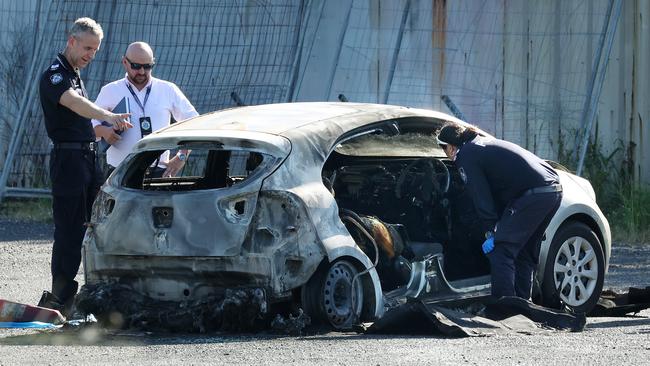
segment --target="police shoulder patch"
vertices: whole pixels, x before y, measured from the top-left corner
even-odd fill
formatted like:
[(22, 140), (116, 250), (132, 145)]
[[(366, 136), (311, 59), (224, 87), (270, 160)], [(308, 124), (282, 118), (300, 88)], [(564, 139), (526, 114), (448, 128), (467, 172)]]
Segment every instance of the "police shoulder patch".
[(62, 77), (61, 73), (56, 73), (50, 76), (50, 80), (53, 85), (57, 85), (58, 84), (63, 80), (63, 75)]
[(463, 168), (461, 166), (459, 169), (459, 173), (461, 178), (464, 183), (467, 183), (467, 177), (465, 172)]
[(60, 65), (58, 62), (56, 62), (50, 66), (50, 70), (53, 71), (58, 69)]

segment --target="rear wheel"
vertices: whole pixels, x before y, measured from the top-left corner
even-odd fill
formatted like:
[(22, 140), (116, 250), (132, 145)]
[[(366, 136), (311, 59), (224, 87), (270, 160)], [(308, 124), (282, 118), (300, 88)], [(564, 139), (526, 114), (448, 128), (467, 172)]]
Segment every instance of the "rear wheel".
[(353, 279), (359, 272), (353, 263), (344, 259), (340, 259), (332, 263), (323, 263), (312, 277), (303, 287), (301, 294), (303, 309), (312, 319), (313, 323), (330, 325), (333, 329), (350, 329), (359, 319), (363, 307), (364, 299), (363, 285), (361, 278)]
[(602, 246), (596, 234), (585, 224), (578, 222), (572, 222), (562, 226), (555, 235), (549, 249), (542, 287), (543, 302), (547, 306), (559, 308), (563, 304), (573, 309), (574, 312), (589, 312), (597, 302), (603, 287), (605, 266)]

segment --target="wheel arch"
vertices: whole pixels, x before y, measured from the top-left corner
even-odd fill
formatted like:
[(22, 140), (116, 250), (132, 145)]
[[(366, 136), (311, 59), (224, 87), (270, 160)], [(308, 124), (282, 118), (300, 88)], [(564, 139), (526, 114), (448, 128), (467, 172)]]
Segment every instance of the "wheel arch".
[[(560, 307), (562, 303), (572, 307), (579, 312), (589, 312), (596, 304), (604, 284), (604, 277), (606, 273), (606, 258), (603, 246), (600, 242), (602, 238), (594, 228), (595, 223), (591, 223), (583, 217), (573, 217), (566, 220), (558, 227), (554, 236), (550, 238), (550, 249), (544, 254), (554, 253), (552, 258), (546, 258), (541, 267), (545, 269), (542, 275), (538, 277), (541, 287), (541, 303), (548, 307)], [(557, 285), (557, 270), (553, 270), (554, 265), (557, 265), (556, 261), (561, 249), (567, 242), (567, 238), (578, 236), (587, 242), (597, 252), (589, 261), (595, 260), (598, 266), (595, 270), (599, 273), (594, 282), (589, 284), (583, 283), (582, 289), (579, 294), (588, 293), (588, 298), (578, 299), (578, 303), (573, 303), (576, 299), (574, 295), (575, 282), (582, 278), (582, 269), (585, 264), (576, 264), (577, 257), (582, 249), (575, 248), (575, 257), (573, 249), (569, 258), (569, 254), (563, 255), (567, 263), (560, 271), (564, 277), (564, 281), (568, 278), (572, 279), (568, 282), (562, 282), (562, 292)], [(565, 284), (570, 287), (570, 295), (563, 292)], [(560, 292), (572, 298), (566, 299), (562, 298)], [(571, 258), (575, 258), (573, 264), (568, 263)], [(587, 271), (592, 271), (590, 263)], [(601, 250), (596, 249), (595, 245), (599, 245)], [(573, 270), (575, 274), (571, 277)], [(583, 292), (586, 288), (587, 292)]]
[[(363, 252), (357, 253), (351, 247), (350, 250), (336, 250), (323, 258), (317, 267), (319, 269), (323, 266), (333, 263), (338, 260), (346, 260), (353, 264), (360, 273), (368, 269), (368, 272), (360, 277), (364, 293), (364, 303), (362, 308), (361, 321), (368, 321), (375, 320), (381, 317), (384, 312), (383, 293), (377, 272), (367, 256)], [(311, 275), (314, 276), (319, 271), (317, 270)]]
[(360, 273), (367, 270), (368, 272), (360, 277), (364, 291), (364, 303), (362, 313), (362, 320), (366, 321), (371, 320), (375, 320), (381, 317), (384, 313), (383, 292), (378, 274), (374, 266), (366, 255), (359, 248), (355, 248), (349, 253), (342, 253), (338, 257), (336, 252), (325, 258), (331, 263), (337, 260), (342, 259), (348, 260), (355, 265)]
[(611, 247), (611, 235), (609, 226), (606, 220), (600, 224), (596, 218), (583, 211), (574, 210), (575, 212), (563, 218), (555, 217), (549, 225), (545, 234), (545, 238), (542, 242), (538, 265), (537, 277), (540, 282), (544, 279), (545, 264), (548, 258), (548, 252), (552, 243), (552, 239), (561, 228), (574, 222), (582, 223), (588, 226), (596, 235), (600, 242), (604, 256), (605, 264), (605, 274), (608, 270)]

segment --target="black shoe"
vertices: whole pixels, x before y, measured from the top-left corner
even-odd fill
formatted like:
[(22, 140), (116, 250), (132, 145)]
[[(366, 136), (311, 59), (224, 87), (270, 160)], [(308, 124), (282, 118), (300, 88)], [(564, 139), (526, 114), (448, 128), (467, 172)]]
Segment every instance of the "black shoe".
[(37, 305), (37, 306), (51, 309), (56, 310), (62, 312), (65, 306), (61, 300), (57, 296), (50, 292), (45, 290), (42, 295), (40, 300)]
[(586, 320), (586, 313), (582, 312), (581, 313), (577, 313), (573, 314), (575, 318), (575, 323), (573, 327), (571, 329), (572, 332), (578, 332), (584, 330), (587, 321)]
[(74, 298), (78, 290), (78, 283), (73, 280), (69, 280), (59, 276), (53, 281), (52, 286), (52, 293), (58, 298), (60, 303), (66, 303), (70, 299)]
[(52, 293), (48, 291), (43, 291), (41, 298), (37, 306), (59, 311), (66, 319), (71, 317), (72, 314), (75, 313), (74, 300), (74, 295), (65, 301), (62, 300), (58, 297)]

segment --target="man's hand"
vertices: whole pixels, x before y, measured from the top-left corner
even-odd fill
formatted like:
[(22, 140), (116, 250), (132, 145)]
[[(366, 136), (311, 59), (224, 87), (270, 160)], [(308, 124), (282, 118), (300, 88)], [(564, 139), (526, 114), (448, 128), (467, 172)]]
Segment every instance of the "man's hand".
[(98, 106), (76, 92), (72, 89), (68, 89), (61, 96), (59, 100), (60, 104), (68, 108), (74, 112), (84, 117), (108, 122), (112, 125), (114, 129), (123, 131), (124, 130), (133, 127), (127, 118), (131, 115), (127, 113), (121, 114), (116, 114), (108, 111)]
[(116, 131), (123, 131), (127, 129), (134, 127), (129, 121), (130, 113), (117, 114), (109, 112), (107, 117), (103, 120), (110, 123)]
[(494, 237), (488, 237), (490, 238), (486, 239), (482, 245), (482, 249), (484, 254), (487, 254), (494, 250)]
[(168, 161), (166, 170), (163, 174), (163, 177), (172, 177), (177, 175), (179, 171), (183, 168), (185, 162), (180, 159), (178, 155), (177, 155)]
[(121, 137), (113, 127), (109, 126), (97, 125), (99, 126), (95, 126), (94, 130), (97, 137), (102, 138), (108, 143), (112, 145), (121, 140)]

